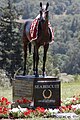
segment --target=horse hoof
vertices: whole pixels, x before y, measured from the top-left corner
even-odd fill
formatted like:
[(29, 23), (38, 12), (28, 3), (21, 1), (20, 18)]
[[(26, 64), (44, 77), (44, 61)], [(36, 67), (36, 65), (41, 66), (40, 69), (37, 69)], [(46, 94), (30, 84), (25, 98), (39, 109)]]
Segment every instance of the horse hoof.
[(37, 74), (35, 74), (35, 77), (39, 77), (39, 75)]
[(43, 77), (46, 77), (46, 73), (43, 73)]
[(23, 73), (23, 76), (25, 76), (25, 73)]

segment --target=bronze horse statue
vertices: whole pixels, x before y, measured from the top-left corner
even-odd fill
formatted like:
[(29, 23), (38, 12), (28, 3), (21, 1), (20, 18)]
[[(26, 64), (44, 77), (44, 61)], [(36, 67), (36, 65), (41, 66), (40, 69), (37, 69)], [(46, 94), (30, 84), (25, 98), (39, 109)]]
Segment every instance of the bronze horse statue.
[[(24, 57), (24, 70), (23, 75), (26, 75), (26, 66), (27, 50), (27, 46), (29, 45), (30, 50), (31, 48), (31, 43), (35, 43), (32, 45), (34, 45), (33, 56), (33, 69), (35, 77), (39, 77), (38, 70), (39, 57), (38, 50), (40, 47), (41, 46), (43, 46), (44, 50), (43, 63), (43, 70), (42, 68), (43, 74), (43, 78), (45, 75), (45, 66), (47, 53), (49, 46), (49, 44), (52, 40), (52, 35), (51, 31), (49, 27), (48, 14), (49, 11), (48, 10), (49, 3), (47, 3), (45, 7), (42, 6), (42, 2), (40, 2), (40, 13), (37, 18), (38, 23), (36, 24), (38, 24), (37, 27), (38, 32), (37, 33), (37, 38), (34, 40), (30, 41), (30, 27), (33, 21), (34, 20), (27, 20), (24, 25), (23, 36), (23, 41)], [(34, 33), (35, 35), (35, 32)]]

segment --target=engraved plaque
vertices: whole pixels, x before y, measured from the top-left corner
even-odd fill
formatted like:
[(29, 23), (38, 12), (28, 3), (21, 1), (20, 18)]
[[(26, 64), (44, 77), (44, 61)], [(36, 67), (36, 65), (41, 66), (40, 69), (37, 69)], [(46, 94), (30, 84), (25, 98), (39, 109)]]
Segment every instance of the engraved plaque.
[(55, 78), (45, 78), (47, 79), (43, 78), (45, 79), (36, 79), (34, 82), (34, 106), (36, 107), (40, 106), (46, 108), (56, 108), (60, 106), (60, 80), (55, 80)]
[(22, 76), (16, 76), (15, 80), (13, 80), (13, 101), (17, 100), (18, 99), (22, 99), (20, 98), (24, 97), (29, 100), (32, 100), (33, 94), (33, 79), (31, 77), (25, 76), (26, 77)]

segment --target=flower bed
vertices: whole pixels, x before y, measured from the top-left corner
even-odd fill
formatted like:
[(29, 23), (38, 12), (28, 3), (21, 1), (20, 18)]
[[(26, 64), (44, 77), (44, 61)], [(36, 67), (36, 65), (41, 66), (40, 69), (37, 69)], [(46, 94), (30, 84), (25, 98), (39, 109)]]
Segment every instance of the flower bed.
[(21, 104), (25, 104), (23, 103), (28, 104), (32, 102), (28, 100), (25, 98), (20, 99), (22, 100), (18, 100), (15, 102), (19, 104), (18, 105), (16, 108), (12, 108), (12, 110), (10, 105), (13, 104), (6, 99), (8, 98), (2, 97), (0, 100), (0, 118), (25, 118), (40, 117), (49, 117), (53, 116), (57, 113), (66, 113), (71, 112), (71, 113), (73, 112), (77, 114), (80, 114), (80, 95), (78, 96), (73, 96), (72, 98), (68, 98), (62, 102), (61, 101), (61, 106), (59, 108), (53, 109), (45, 109), (41, 107), (38, 107), (34, 109), (25, 108), (21, 108)]

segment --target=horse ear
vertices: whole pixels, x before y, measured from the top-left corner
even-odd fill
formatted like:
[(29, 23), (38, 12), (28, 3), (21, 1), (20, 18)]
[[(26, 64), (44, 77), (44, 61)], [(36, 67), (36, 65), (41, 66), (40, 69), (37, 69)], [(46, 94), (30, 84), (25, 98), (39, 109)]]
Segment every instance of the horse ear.
[(42, 2), (40, 2), (40, 6), (42, 9)]
[(46, 5), (46, 11), (48, 9), (49, 5), (48, 1)]

